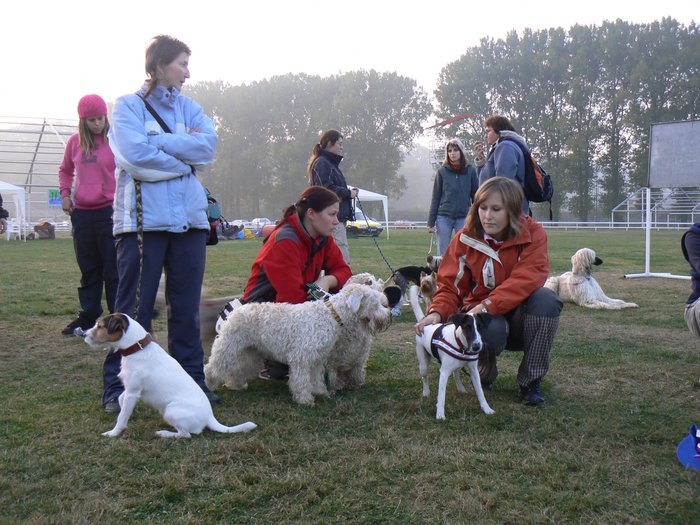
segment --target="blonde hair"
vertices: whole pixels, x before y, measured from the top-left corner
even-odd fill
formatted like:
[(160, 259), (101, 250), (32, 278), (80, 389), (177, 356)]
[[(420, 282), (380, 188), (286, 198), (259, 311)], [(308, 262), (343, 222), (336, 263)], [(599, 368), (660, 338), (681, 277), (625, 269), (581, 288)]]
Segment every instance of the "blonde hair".
[[(95, 148), (95, 142), (94, 135), (90, 130), (87, 123), (88, 118), (79, 118), (78, 130), (79, 144), (86, 155), (91, 155)], [(105, 114), (105, 126), (100, 134), (105, 144), (108, 144), (108, 133), (110, 126), (108, 117)]]
[(466, 222), (467, 230), (475, 234), (480, 237), (485, 233), (479, 215), (479, 207), (495, 193), (499, 193), (502, 198), (504, 207), (508, 214), (509, 223), (506, 229), (504, 240), (510, 238), (517, 237), (520, 232), (520, 220), (522, 213), (522, 207), (524, 198), (524, 194), (520, 184), (512, 179), (498, 176), (489, 179), (480, 186), (475, 194), (474, 201), (469, 211)]

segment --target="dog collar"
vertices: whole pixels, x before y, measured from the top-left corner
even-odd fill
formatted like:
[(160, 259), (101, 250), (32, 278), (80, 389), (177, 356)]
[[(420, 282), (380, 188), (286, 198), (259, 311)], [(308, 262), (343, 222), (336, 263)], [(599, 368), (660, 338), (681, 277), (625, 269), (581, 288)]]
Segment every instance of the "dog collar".
[(445, 339), (442, 333), (444, 328), (447, 325), (443, 324), (435, 331), (430, 343), (431, 348), (431, 352), (436, 359), (440, 362), (439, 355), (437, 351), (438, 348), (445, 352), (452, 357), (461, 361), (473, 361), (477, 360), (480, 352), (480, 348), (478, 351), (472, 351), (470, 347), (466, 347), (457, 339), (459, 346), (455, 346)]
[(337, 312), (330, 301), (326, 300), (327, 301), (324, 301), (325, 306), (327, 307), (334, 318), (338, 323), (340, 326), (344, 326), (341, 319)]
[(142, 349), (146, 346), (152, 342), (152, 338), (150, 334), (147, 333), (145, 337), (139, 341), (127, 348), (118, 350), (118, 352), (123, 356), (128, 356)]

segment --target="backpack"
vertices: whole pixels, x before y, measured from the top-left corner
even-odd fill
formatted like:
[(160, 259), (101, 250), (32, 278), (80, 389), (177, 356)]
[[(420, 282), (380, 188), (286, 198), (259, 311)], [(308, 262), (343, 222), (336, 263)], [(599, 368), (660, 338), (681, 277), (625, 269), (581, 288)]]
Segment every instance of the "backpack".
[(546, 202), (550, 202), (550, 216), (551, 214), (551, 200), (553, 196), (553, 183), (551, 178), (531, 155), (527, 148), (517, 141), (504, 136), (501, 140), (509, 140), (518, 145), (524, 156), (525, 170), (525, 174), (523, 186), (525, 197), (531, 202), (539, 203)]

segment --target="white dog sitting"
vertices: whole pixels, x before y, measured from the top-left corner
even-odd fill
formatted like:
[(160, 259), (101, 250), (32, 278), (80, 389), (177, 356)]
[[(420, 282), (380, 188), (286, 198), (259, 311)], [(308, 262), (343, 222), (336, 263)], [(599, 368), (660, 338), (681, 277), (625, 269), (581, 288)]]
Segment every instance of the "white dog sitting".
[[(435, 357), (440, 364), (436, 419), (441, 420), (445, 419), (445, 399), (448, 379), (452, 374), (459, 392), (467, 393), (461, 381), (460, 372), (462, 368), (467, 367), (470, 373), (470, 378), (481, 408), (484, 413), (489, 415), (495, 413), (488, 404), (485, 398), (478, 369), (478, 358), (483, 346), (479, 330), (480, 326), (490, 318), (489, 314), (480, 314), (476, 315), (461, 313), (453, 315), (447, 323), (425, 326), (422, 336), (416, 335), (416, 353), (419, 363), (419, 369), (423, 385), (422, 397), (428, 397), (430, 393), (428, 374), (431, 358)], [(418, 321), (422, 320), (424, 316), (419, 304), (417, 286), (411, 286), (409, 293), (410, 302)]]
[(279, 303), (247, 303), (233, 310), (221, 325), (219, 335), (214, 342), (209, 360), (205, 367), (205, 378), (207, 386), (213, 390), (223, 384), (232, 389), (243, 389), (247, 387), (247, 381), (257, 376), (262, 360), (267, 358), (290, 366), (288, 386), (296, 403), (313, 405), (315, 395), (330, 395), (323, 379), (324, 369), (344, 327), (365, 322), (382, 325), (390, 314), (387, 299), (383, 293), (362, 284), (351, 284), (343, 287), (341, 291), (325, 300), (307, 302), (299, 304)]
[(119, 397), (120, 411), (114, 428), (102, 435), (116, 437), (127, 427), (128, 421), (139, 399), (158, 410), (165, 421), (174, 427), (178, 432), (162, 430), (155, 433), (162, 438), (179, 437), (189, 438), (192, 433), (199, 434), (205, 427), (221, 433), (247, 432), (257, 427), (256, 423), (248, 422), (232, 427), (223, 426), (214, 417), (211, 406), (204, 392), (176, 361), (157, 344), (140, 324), (125, 314), (115, 313), (101, 318), (96, 325), (85, 333), (85, 341), (93, 347), (108, 348), (122, 354), (120, 377), (125, 389)]
[(592, 266), (604, 263), (591, 248), (581, 248), (571, 258), (572, 270), (559, 276), (549, 277), (544, 285), (558, 294), (564, 302), (568, 302), (589, 308), (602, 309), (612, 309), (637, 308), (637, 304), (611, 298), (605, 295), (598, 283), (592, 275)]

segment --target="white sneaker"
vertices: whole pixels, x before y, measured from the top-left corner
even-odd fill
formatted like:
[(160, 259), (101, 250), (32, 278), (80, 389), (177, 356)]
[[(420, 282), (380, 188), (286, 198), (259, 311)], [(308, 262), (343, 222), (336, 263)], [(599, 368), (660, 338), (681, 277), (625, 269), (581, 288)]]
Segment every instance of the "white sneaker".
[(215, 328), (217, 335), (220, 333), (224, 323), (226, 322), (230, 315), (235, 309), (239, 308), (242, 304), (238, 298), (236, 298), (226, 304), (218, 316)]

